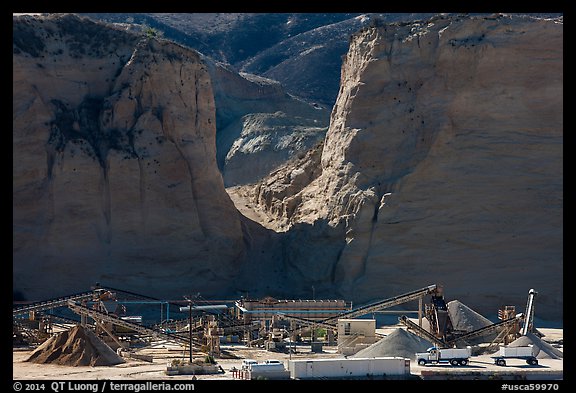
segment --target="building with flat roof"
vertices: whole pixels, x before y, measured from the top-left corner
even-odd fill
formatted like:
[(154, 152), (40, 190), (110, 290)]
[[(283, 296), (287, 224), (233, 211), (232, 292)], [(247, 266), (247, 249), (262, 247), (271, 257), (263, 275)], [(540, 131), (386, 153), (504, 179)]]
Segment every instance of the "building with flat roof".
[(281, 300), (268, 297), (263, 299), (257, 300), (242, 299), (235, 302), (236, 311), (236, 317), (243, 320), (247, 323), (257, 320), (264, 321), (262, 320), (270, 321), (276, 316), (280, 314), (282, 315), (316, 321), (321, 321), (328, 318), (335, 317), (344, 312), (351, 310), (351, 303), (341, 300), (291, 300), (289, 299)]
[(338, 319), (337, 325), (338, 333), (338, 352), (347, 355), (351, 355), (368, 346), (376, 342), (378, 338), (376, 335), (376, 319)]

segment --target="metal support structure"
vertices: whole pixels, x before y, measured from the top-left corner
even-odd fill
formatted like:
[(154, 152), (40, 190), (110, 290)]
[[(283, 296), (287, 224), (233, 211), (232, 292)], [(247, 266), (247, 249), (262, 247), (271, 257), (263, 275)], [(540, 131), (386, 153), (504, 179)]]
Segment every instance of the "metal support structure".
[[(333, 317), (328, 318), (322, 321), (316, 321), (308, 320), (303, 318), (289, 317), (291, 319), (300, 322), (303, 324), (315, 324), (319, 326), (328, 328), (335, 329), (338, 320), (344, 318), (353, 318), (375, 312), (414, 300), (420, 299), (420, 303), (424, 296), (435, 291), (438, 286), (434, 284), (424, 288), (370, 304), (356, 308)], [(304, 326), (293, 331), (296, 335), (308, 327)]]
[[(189, 334), (189, 344), (190, 348), (189, 353), (189, 363), (192, 364), (193, 358), (193, 352), (192, 348), (193, 340), (192, 317), (192, 300), (191, 296), (186, 297), (185, 295), (185, 298), (188, 302), (188, 307), (187, 307), (189, 314), (188, 328)], [(180, 311), (186, 311), (186, 307), (180, 307)]]
[(186, 344), (190, 341), (186, 338), (175, 334), (169, 334), (137, 324), (129, 322), (113, 315), (104, 313), (100, 311), (94, 310), (81, 305), (72, 300), (68, 302), (68, 307), (77, 314), (81, 315), (85, 315), (97, 321), (101, 321), (110, 322), (115, 325), (125, 327), (143, 335), (150, 336), (157, 338), (162, 338), (180, 344)]
[(48, 300), (32, 304), (22, 307), (13, 310), (13, 317), (21, 315), (28, 313), (33, 313), (47, 310), (55, 308), (64, 307), (68, 305), (68, 301), (74, 301), (91, 300), (95, 292), (91, 291), (72, 295), (60, 298)]
[(192, 307), (191, 300), (189, 300), (189, 347), (190, 347), (189, 354), (189, 360), (190, 364), (192, 364), (193, 358), (193, 351), (192, 346), (193, 348), (192, 341)]
[(423, 296), (420, 296), (418, 300), (419, 304), (418, 309), (418, 318), (419, 324), (418, 322), (419, 327), (422, 327), (422, 320), (423, 302)]
[(526, 318), (522, 327), (521, 331), (521, 335), (524, 336), (533, 331), (534, 309), (534, 299), (537, 293), (534, 289), (530, 289), (526, 308), (525, 313)]
[(487, 353), (491, 353), (496, 350), (497, 350), (500, 342), (504, 342), (504, 345), (507, 345), (506, 338), (514, 328), (514, 325), (511, 325), (502, 329), (501, 331), (488, 346), (485, 351)]
[(501, 321), (484, 327), (465, 334), (461, 336), (457, 337), (446, 342), (447, 344), (452, 346), (459, 341), (465, 340), (469, 339), (483, 336), (491, 333), (501, 328), (506, 328), (512, 325), (516, 324), (523, 318), (523, 314), (519, 314), (512, 318)]
[(405, 316), (399, 317), (399, 321), (403, 324), (410, 330), (414, 331), (415, 334), (428, 341), (435, 344), (440, 348), (446, 348), (450, 346), (441, 339), (436, 337), (435, 335), (429, 332), (415, 323), (410, 320)]
[(427, 287), (400, 295), (391, 298), (366, 305), (334, 317), (329, 318), (322, 321), (324, 323), (336, 323), (338, 319), (345, 318), (351, 319), (360, 316), (408, 302), (419, 298), (433, 292), (437, 287), (436, 283)]
[(120, 342), (116, 336), (108, 329), (105, 327), (104, 323), (97, 321), (95, 321), (96, 325), (100, 328), (111, 338), (115, 341), (115, 342), (120, 348), (124, 348), (125, 346), (124, 344)]

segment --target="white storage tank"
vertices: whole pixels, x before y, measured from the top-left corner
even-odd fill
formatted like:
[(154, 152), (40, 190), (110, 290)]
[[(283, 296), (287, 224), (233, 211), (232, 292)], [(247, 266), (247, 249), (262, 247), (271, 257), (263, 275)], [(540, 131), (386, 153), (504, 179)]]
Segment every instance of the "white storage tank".
[(398, 357), (377, 357), (373, 358), (350, 358), (295, 360), (291, 360), (287, 363), (291, 379), (337, 378), (372, 377), (380, 377), (387, 376), (402, 377), (410, 375), (410, 359)]

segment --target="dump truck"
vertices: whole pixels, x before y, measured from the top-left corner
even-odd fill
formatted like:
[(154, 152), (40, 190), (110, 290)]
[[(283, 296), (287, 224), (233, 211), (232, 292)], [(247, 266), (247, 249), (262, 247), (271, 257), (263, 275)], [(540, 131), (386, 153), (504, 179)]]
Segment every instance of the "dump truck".
[(525, 360), (527, 364), (532, 365), (538, 365), (538, 361), (536, 357), (539, 352), (531, 345), (527, 346), (519, 347), (501, 346), (497, 355), (492, 357), (496, 365), (502, 366), (506, 366), (506, 359), (512, 358)]
[(249, 370), (251, 366), (252, 365), (257, 364), (259, 363), (255, 360), (251, 359), (244, 359), (242, 362), (241, 369), (244, 370)]
[(466, 348), (448, 348), (442, 349), (435, 347), (428, 348), (426, 352), (422, 353), (416, 353), (416, 360), (419, 365), (423, 366), (429, 364), (449, 364), (453, 366), (463, 366), (468, 364), (471, 353), (471, 347), (467, 346)]

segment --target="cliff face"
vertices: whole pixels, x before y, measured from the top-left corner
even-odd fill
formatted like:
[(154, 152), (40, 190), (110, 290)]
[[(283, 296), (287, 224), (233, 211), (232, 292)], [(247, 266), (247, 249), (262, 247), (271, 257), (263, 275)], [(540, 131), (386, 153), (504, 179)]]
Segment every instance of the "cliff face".
[[(287, 166), (245, 193), (286, 229), (288, 263), (297, 271), (320, 271), (297, 286), (303, 289), (325, 279), (345, 297), (360, 301), (390, 296), (433, 283), (444, 283), (447, 297), (479, 305), (478, 311), (493, 315), (502, 304), (515, 304), (522, 310), (530, 287), (540, 292), (537, 315), (544, 318), (562, 318), (563, 156), (563, 28), (562, 21), (515, 16), (470, 17), (449, 16), (426, 21), (367, 28), (355, 35), (343, 64), (340, 90), (320, 159), (320, 172), (310, 176), (291, 176), (295, 168)], [(303, 238), (325, 240), (322, 258), (315, 254), (311, 243), (299, 244)]]
[[(313, 286), (317, 297), (341, 297), (356, 303), (393, 296), (434, 283), (444, 284), (446, 296), (472, 305), (481, 313), (492, 316), (502, 304), (514, 304), (522, 312), (529, 288), (537, 289), (537, 317), (562, 319), (563, 100), (563, 21), (514, 16), (474, 17), (438, 17), (422, 22), (394, 24), (364, 29), (353, 37), (342, 68), (340, 91), (322, 144), (324, 112), (287, 95), (278, 83), (246, 74), (240, 75), (177, 45), (119, 31), (68, 15), (43, 18), (15, 17), (13, 31), (13, 221), (14, 289), (32, 300), (84, 290), (96, 282), (165, 298), (197, 291), (208, 297), (249, 292), (252, 296), (309, 297)], [(239, 215), (225, 191), (219, 163), (230, 185), (249, 182), (267, 172), (289, 156), (294, 159), (254, 185), (237, 187), (230, 193), (245, 216)]]
[(39, 298), (86, 289), (96, 281), (141, 290), (148, 285), (148, 293), (179, 296), (192, 290), (215, 294), (239, 272), (245, 251), (244, 238), (238, 213), (225, 191), (221, 175), (216, 164), (214, 95), (206, 66), (197, 53), (174, 44), (132, 35), (69, 15), (44, 18), (14, 18), (13, 75), (13, 145), (14, 289), (31, 298)]

